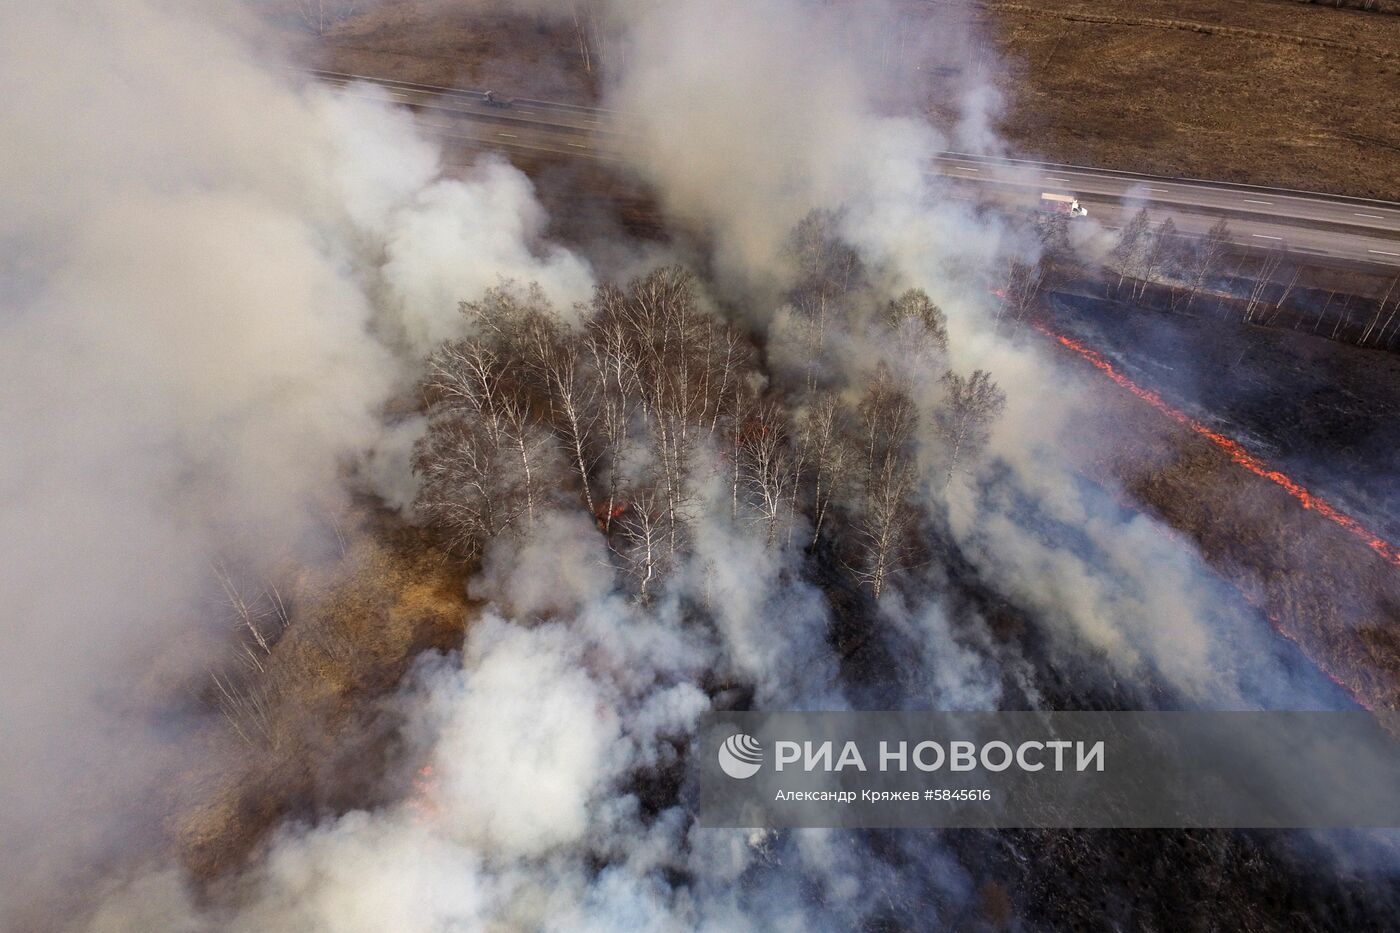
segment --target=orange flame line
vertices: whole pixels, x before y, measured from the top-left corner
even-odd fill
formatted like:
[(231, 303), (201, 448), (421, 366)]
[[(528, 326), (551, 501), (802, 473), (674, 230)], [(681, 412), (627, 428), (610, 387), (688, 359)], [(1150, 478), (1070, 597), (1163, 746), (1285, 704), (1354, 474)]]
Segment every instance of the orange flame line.
[(1034, 320), (1033, 327), (1083, 358), (1117, 384), (1164, 415), (1210, 441), (1227, 454), (1233, 462), (1255, 475), (1274, 483), (1283, 489), (1305, 509), (1316, 512), (1365, 542), (1372, 550), (1394, 566), (1400, 567), (1400, 549), (1287, 476), (1248, 452), (1240, 443), (1216, 432), (1168, 404), (1155, 392), (1141, 387), (1115, 369), (1112, 364), (1096, 351), (1068, 337), (1056, 333), (1042, 322)]

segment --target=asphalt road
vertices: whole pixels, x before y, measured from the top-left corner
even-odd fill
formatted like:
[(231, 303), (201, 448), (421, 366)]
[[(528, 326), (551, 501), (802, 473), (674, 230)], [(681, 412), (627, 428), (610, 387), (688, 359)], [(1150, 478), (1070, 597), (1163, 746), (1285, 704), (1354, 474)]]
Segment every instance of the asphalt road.
[(936, 172), (977, 190), (979, 197), (1032, 203), (1043, 192), (1074, 193), (1089, 211), (1089, 217), (1112, 229), (1122, 224), (1130, 213), (1145, 205), (1156, 219), (1170, 216), (1183, 234), (1202, 234), (1222, 216), (1227, 218), (1234, 243), (1264, 249), (1284, 247), (1292, 252), (1370, 264), (1400, 266), (1400, 204), (1200, 180), (1167, 178), (1091, 168), (954, 154), (948, 153), (936, 158)]
[[(929, 172), (953, 180), (953, 194), (1011, 209), (1036, 207), (1042, 192), (1074, 194), (1089, 211), (1088, 220), (1114, 230), (1138, 207), (1147, 206), (1156, 220), (1171, 217), (1182, 234), (1199, 236), (1225, 215), (1236, 244), (1267, 250), (1278, 248), (1328, 261), (1400, 268), (1400, 204), (1330, 195), (1192, 179), (1169, 178), (1085, 167), (949, 153), (933, 159)], [(381, 78), (320, 71), (311, 74), (323, 81), (418, 110), (422, 124), (448, 141), (606, 161), (616, 160), (629, 129), (627, 115), (615, 111), (517, 97), (506, 107), (488, 105), (484, 91), (464, 91)]]

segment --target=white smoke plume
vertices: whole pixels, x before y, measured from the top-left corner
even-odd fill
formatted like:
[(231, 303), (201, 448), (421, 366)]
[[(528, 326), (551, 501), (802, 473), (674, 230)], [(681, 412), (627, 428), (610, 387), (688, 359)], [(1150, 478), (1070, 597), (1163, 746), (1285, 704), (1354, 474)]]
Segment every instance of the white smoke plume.
[(144, 685), (155, 657), (170, 684), (197, 676), (228, 634), (202, 606), (214, 562), (256, 563), (317, 552), (332, 541), (330, 518), (343, 503), (345, 470), (384, 441), (381, 411), (428, 345), (457, 327), (457, 298), (506, 276), (539, 282), (565, 305), (588, 294), (592, 279), (583, 261), (535, 242), (542, 214), (523, 175), (489, 159), (462, 181), (442, 178), (436, 148), (416, 135), (406, 114), (299, 83), (256, 49), (254, 28), (234, 9), (215, 15), (206, 4), (168, 0), (100, 0), (0, 7), (0, 126), (0, 367), (7, 388), (0, 412), (0, 549), (5, 651), (0, 667), (0, 730), (6, 749), (0, 768), (0, 903), (17, 905), (23, 888), (41, 880), (50, 896), (67, 866), (138, 844), (163, 774), (182, 760), (181, 728), (156, 713), (182, 700)]
[[(877, 189), (909, 183), (908, 173), (922, 174), (926, 157), (949, 146), (926, 122), (880, 108), (880, 101), (908, 96), (895, 89), (913, 73), (884, 67), (871, 52), (898, 26), (897, 6), (878, 2), (853, 7), (783, 0), (701, 2), (697, 0), (666, 0), (618, 6), (626, 22), (618, 72), (607, 98), (609, 105), (628, 114), (636, 131), (628, 155), (643, 175), (655, 184), (666, 208), (678, 223), (713, 232), (720, 270), (754, 279), (762, 272), (781, 277), (781, 241), (811, 208), (869, 204), (874, 197), (890, 208), (897, 202)], [(952, 48), (964, 36), (954, 28), (938, 38)], [(969, 112), (965, 121), (985, 121), (985, 114)]]

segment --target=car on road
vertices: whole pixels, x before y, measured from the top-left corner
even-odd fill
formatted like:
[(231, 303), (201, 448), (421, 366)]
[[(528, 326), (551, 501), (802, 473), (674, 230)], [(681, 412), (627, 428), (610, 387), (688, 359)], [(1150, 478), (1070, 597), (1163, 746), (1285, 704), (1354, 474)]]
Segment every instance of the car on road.
[(1072, 217), (1086, 216), (1088, 212), (1073, 195), (1052, 193), (1042, 193), (1040, 203), (1042, 211), (1053, 213), (1066, 214)]

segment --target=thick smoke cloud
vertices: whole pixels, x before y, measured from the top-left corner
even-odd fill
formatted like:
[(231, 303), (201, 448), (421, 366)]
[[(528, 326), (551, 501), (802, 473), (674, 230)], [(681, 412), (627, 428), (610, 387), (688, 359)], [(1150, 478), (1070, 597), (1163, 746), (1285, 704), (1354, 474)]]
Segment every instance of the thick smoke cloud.
[[(928, 124), (882, 107), (885, 101), (901, 102), (918, 53), (899, 60), (907, 67), (897, 70), (877, 55), (899, 26), (897, 6), (878, 2), (852, 7), (784, 0), (702, 2), (694, 0), (612, 5), (623, 32), (607, 103), (628, 114), (635, 129), (628, 157), (655, 185), (676, 222), (713, 232), (721, 270), (750, 279), (781, 273), (783, 240), (799, 219), (812, 208), (869, 204), (874, 196), (887, 208), (897, 204), (882, 188), (905, 184), (922, 172), (927, 155), (950, 147)], [(956, 27), (937, 40), (952, 49), (966, 34)], [(983, 125), (987, 114), (969, 108), (962, 123)]]
[[(502, 278), (538, 282), (561, 309), (586, 296), (592, 279), (583, 259), (537, 242), (544, 218), (523, 175), (488, 159), (461, 179), (442, 179), (436, 153), (401, 112), (298, 84), (251, 53), (245, 24), (212, 23), (195, 3), (104, 0), (0, 13), (0, 78), (32, 92), (2, 101), (0, 228), (1, 369), (9, 378), (3, 465), (6, 634), (0, 836), (24, 840), (69, 815), (42, 847), (7, 845), (0, 873), (18, 890), (105, 854), (151, 817), (140, 788), (181, 763), (179, 740), (145, 717), (169, 696), (132, 701), (131, 678), (165, 645), (173, 682), (197, 674), (221, 636), (196, 611), (213, 561), (315, 553), (354, 466), (396, 505), (412, 499), (405, 455), (418, 425), (383, 426), (382, 407), (413, 380), (421, 354), (462, 327), (454, 307)], [(697, 488), (691, 557), (648, 608), (626, 598), (587, 516), (544, 513), (531, 536), (494, 542), (469, 588), (486, 606), (460, 653), (423, 659), (396, 700), (407, 724), (396, 805), (281, 828), (254, 863), (210, 897), (169, 866), (122, 866), (102, 888), (90, 930), (433, 930), (490, 926), (556, 929), (844, 929), (888, 903), (893, 871), (850, 834), (705, 832), (689, 824), (694, 790), (682, 763), (715, 684), (744, 684), (762, 708), (847, 706), (827, 601), (801, 574), (799, 555), (729, 521), (720, 487)], [(1202, 705), (1280, 702), (1290, 678), (1217, 601), (1196, 558), (1145, 520), (1122, 521), (1103, 492), (1079, 488), (1057, 427), (1076, 390), (1035, 353), (995, 333), (987, 270), (1034, 248), (950, 200), (924, 168), (944, 138), (919, 122), (881, 110), (888, 90), (862, 51), (891, 20), (877, 4), (857, 30), (825, 6), (782, 0), (666, 1), (612, 8), (621, 51), (610, 69), (609, 103), (632, 113), (641, 131), (629, 163), (656, 186), (671, 220), (711, 239), (730, 297), (777, 294), (786, 280), (783, 238), (811, 208), (840, 209), (842, 231), (883, 282), (924, 287), (948, 313), (954, 369), (991, 368), (1010, 396), (984, 472), (959, 476), (945, 499), (930, 458), (924, 489), (978, 569), (1047, 621), (1048, 636), (1069, 656), (1094, 651), (1112, 677), (1154, 676)], [(941, 579), (934, 570), (878, 608), (903, 653), (907, 704), (995, 709), (1011, 687), (1037, 703), (1026, 660), (940, 599)], [(934, 839), (904, 866), (947, 903), (965, 901), (974, 884)], [(890, 349), (855, 325), (834, 357), (855, 386)], [(992, 98), (962, 89), (971, 105), (954, 142), (985, 138)], [(780, 359), (784, 313), (775, 301), (750, 309)], [(674, 779), (678, 802), (657, 806), (636, 785), (639, 773)], [(937, 387), (907, 363), (927, 408)], [(685, 623), (692, 604), (705, 605), (712, 627)]]
[(842, 203), (863, 186), (866, 174), (862, 141), (877, 137), (878, 121), (872, 116), (857, 64), (837, 40), (837, 21), (819, 9), (781, 0), (724, 3), (681, 2), (653, 4), (636, 11), (624, 53), (627, 59), (611, 103), (625, 112), (641, 114), (635, 162), (654, 180), (672, 214), (719, 229), (720, 260), (752, 270), (777, 260), (781, 239), (812, 205)]
[[(380, 412), (425, 348), (457, 327), (456, 300), (505, 276), (538, 281), (564, 303), (588, 295), (588, 266), (560, 250), (536, 251), (541, 212), (523, 175), (490, 160), (459, 181), (440, 178), (437, 150), (416, 135), (406, 115), (302, 85), (254, 53), (252, 26), (226, 10), (220, 23), (203, 3), (105, 0), (95, 3), (7, 4), (0, 10), (0, 83), (13, 90), (0, 103), (0, 369), (5, 379), (0, 466), (0, 590), (6, 651), (0, 667), (0, 731), (7, 749), (0, 767), (0, 901), (15, 906), (30, 883), (60, 880), (66, 867), (140, 841), (153, 816), (144, 799), (182, 759), (182, 727), (167, 715), (229, 634), (204, 604), (215, 563), (264, 565), (293, 554), (311, 558), (329, 543), (349, 466), (385, 442)], [(145, 686), (156, 657), (161, 687)]]

